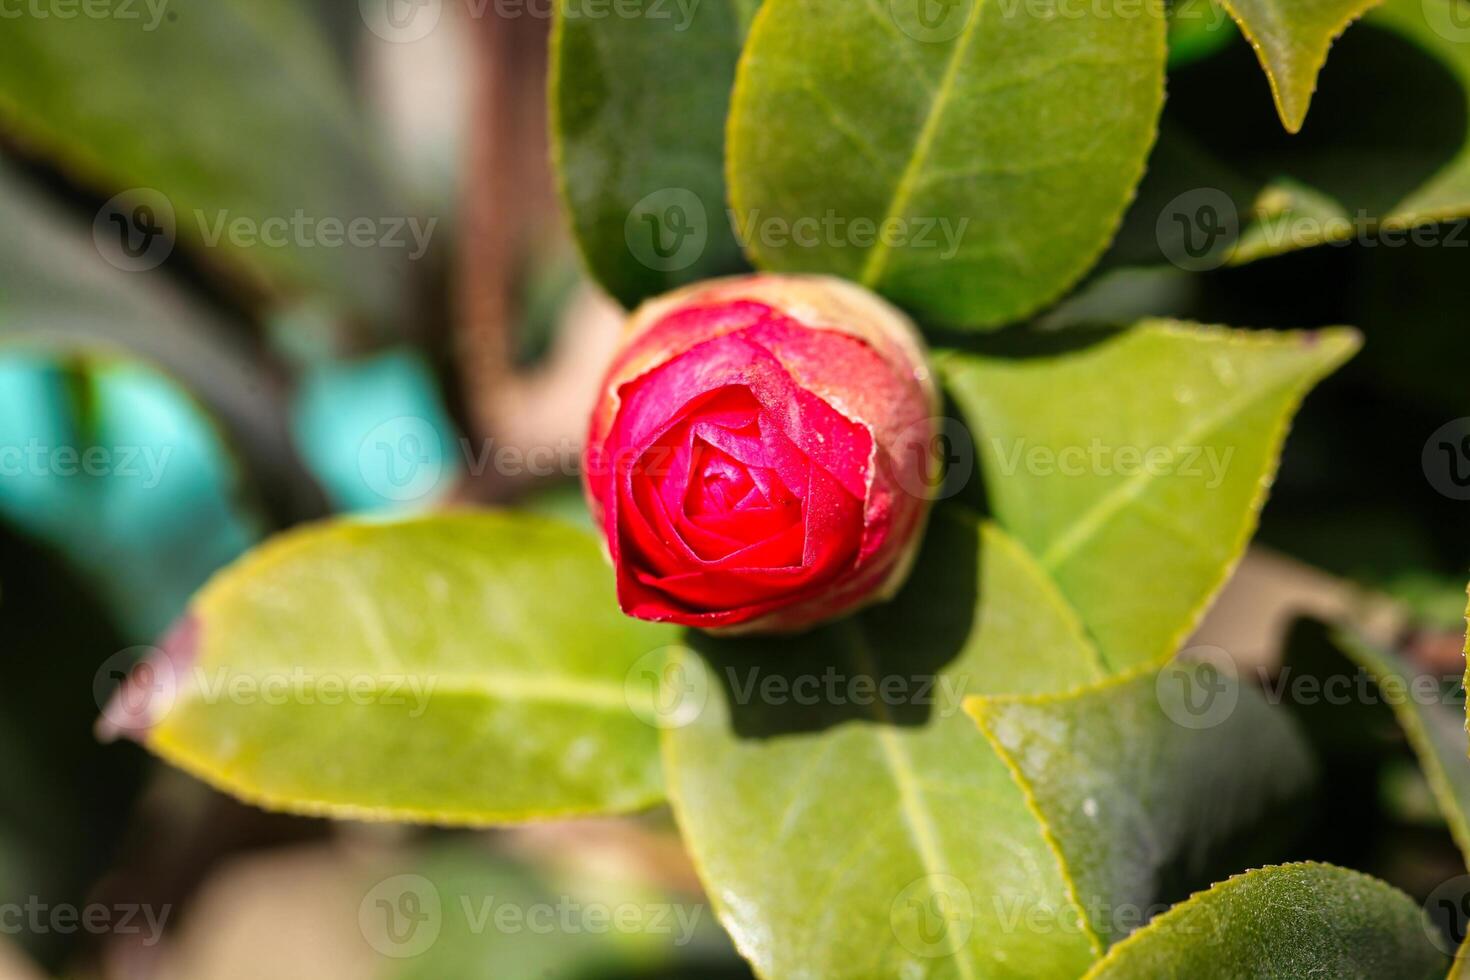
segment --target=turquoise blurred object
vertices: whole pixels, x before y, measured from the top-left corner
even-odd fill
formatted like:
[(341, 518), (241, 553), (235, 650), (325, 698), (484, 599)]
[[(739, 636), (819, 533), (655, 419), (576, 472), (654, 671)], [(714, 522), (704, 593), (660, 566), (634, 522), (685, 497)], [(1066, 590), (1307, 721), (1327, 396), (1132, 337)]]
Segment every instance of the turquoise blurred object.
[(198, 405), (168, 377), (143, 362), (90, 354), (60, 354), (45, 350), (16, 347), (0, 350), (0, 518), (57, 551), (92, 584), (128, 636), (141, 642), (156, 639), (183, 610), (188, 598), (214, 570), (231, 560), (264, 534), (264, 521), (242, 491), (241, 474), (222, 436)]
[(420, 354), (408, 349), (396, 349), (352, 362), (323, 361), (306, 368), (292, 410), (292, 429), (299, 453), (337, 510), (351, 512), (379, 511), (398, 512), (427, 508), (444, 498), (465, 468), (459, 435), (440, 394), (434, 375)]

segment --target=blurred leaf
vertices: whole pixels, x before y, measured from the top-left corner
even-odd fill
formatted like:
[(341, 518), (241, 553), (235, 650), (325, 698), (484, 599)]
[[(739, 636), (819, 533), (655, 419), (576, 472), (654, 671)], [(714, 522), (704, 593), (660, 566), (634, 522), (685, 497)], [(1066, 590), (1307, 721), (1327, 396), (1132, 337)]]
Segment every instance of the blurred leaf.
[(293, 413), (293, 426), (299, 451), (337, 509), (349, 511), (425, 507), (444, 497), (451, 489), (465, 461), (459, 433), (444, 404), (437, 381), (421, 355), (411, 348), (395, 348), (355, 362), (323, 362), (308, 369), (301, 380)]
[[(559, 879), (469, 842), (437, 846), (408, 874), (385, 879), (368, 893), (386, 904), (367, 913), (365, 933), (376, 948), (396, 958), (384, 958), (385, 976), (394, 980), (507, 977), (570, 980), (628, 974), (638, 975), (691, 959), (709, 944), (701, 926), (714, 925), (700, 903), (618, 876), (586, 869), (574, 878)], [(412, 933), (391, 917), (404, 906), (404, 898), (417, 902), (424, 919)]]
[(1030, 10), (968, 0), (946, 6), (937, 24), (916, 0), (899, 0), (881, 7), (844, 0), (766, 0), (742, 59), (731, 108), (728, 156), (737, 234), (758, 266), (777, 271), (834, 273), (870, 286), (920, 318), (945, 326), (983, 328), (1014, 320), (1051, 301), (1087, 271), (1107, 243), (1141, 175), (1162, 100), (1165, 25), (1158, 6), (1144, 3), (1136, 16), (1033, 17)]
[(1054, 355), (1015, 359), (955, 353), (940, 357), (950, 391), (980, 440), (978, 451), (995, 519), (1027, 548), (1085, 625), (1107, 664), (1115, 671), (1167, 657), (1187, 635), (1247, 544), (1273, 473), (1289, 421), (1309, 388), (1354, 353), (1358, 338), (1348, 329), (1292, 334), (1238, 331), (1163, 321), (1148, 321), (1089, 346)]
[(1276, 104), (1285, 128), (1294, 133), (1300, 130), (1305, 119), (1317, 79), (1333, 41), (1356, 19), (1382, 0), (1221, 0), (1255, 50), (1267, 75)]
[(1200, 60), (1213, 54), (1231, 42), (1237, 35), (1229, 14), (1219, 7), (1215, 0), (1175, 0), (1169, 4), (1169, 28), (1168, 35), (1170, 68)]
[[(408, 218), (376, 163), (336, 58), (309, 13), (287, 0), (171, 0), (109, 7), (109, 16), (6, 17), (0, 23), (0, 129), (102, 195), (134, 191), (98, 215), (98, 234), (124, 234), (108, 222), (118, 220), (136, 245), (148, 229), (175, 229), (179, 241), (201, 253), (205, 266), (217, 265), (275, 295), (324, 292), (343, 308), (390, 325), (399, 316), (411, 236), (405, 246), (355, 245), (328, 230), (360, 218), (384, 232), (387, 222)], [(263, 239), (253, 245), (230, 231), (237, 221)]]
[(552, 43), (551, 122), (561, 189), (584, 260), (604, 288), (627, 307), (691, 281), (747, 268), (728, 220), (724, 179), (724, 124), (741, 46), (759, 0), (733, 0), (685, 5), (637, 0), (629, 15), (592, 19), (575, 0), (560, 0)]
[(280, 386), (255, 347), (161, 276), (130, 273), (107, 264), (75, 216), (43, 202), (39, 187), (18, 179), (0, 162), (0, 340), (20, 339), (60, 350), (120, 350), (159, 365), (197, 397), (226, 426), (258, 475), (271, 475), (288, 468), (290, 450), (281, 399), (273, 397)]
[(90, 579), (134, 642), (152, 641), (183, 609), (188, 597), (211, 572), (240, 553), (262, 533), (262, 520), (242, 489), (243, 478), (224, 438), (196, 403), (169, 378), (141, 362), (10, 346), (0, 350), (0, 517), (60, 551)]
[(1249, 840), (1262, 858), (1261, 845), (1312, 786), (1315, 768), (1310, 749), (1286, 712), (1271, 707), (1254, 689), (1213, 673), (1213, 664), (1176, 665), (1123, 678), (1074, 693), (1017, 698), (971, 698), (966, 705), (1022, 785), (1073, 878), (1073, 893), (1095, 932), (1110, 946), (1142, 923), (1160, 897), (1181, 894), (1177, 881), (1209, 880), (1211, 851), (1232, 841)]
[(1328, 865), (1305, 863), (1262, 868), (1234, 877), (1178, 905), (1116, 946), (1086, 976), (1086, 980), (1151, 980), (1158, 977), (1227, 978), (1324, 976), (1352, 980), (1378, 980), (1385, 977), (1426, 980), (1442, 976), (1447, 963), (1428, 938), (1429, 925), (1418, 906), (1405, 894), (1369, 876)]
[[(655, 675), (676, 631), (622, 617), (613, 598), (612, 578), (591, 534), (526, 514), (466, 512), (381, 524), (339, 522), (283, 535), (221, 574), (195, 598), (188, 617), (150, 670), (168, 679), (143, 692), (148, 676), (137, 674), (126, 693), (148, 695), (146, 744), (159, 755), (221, 789), (265, 807), (340, 817), (474, 824), (637, 809), (662, 797), (655, 728), (638, 713), (652, 711), (639, 669)], [(254, 694), (235, 697), (235, 684)]]

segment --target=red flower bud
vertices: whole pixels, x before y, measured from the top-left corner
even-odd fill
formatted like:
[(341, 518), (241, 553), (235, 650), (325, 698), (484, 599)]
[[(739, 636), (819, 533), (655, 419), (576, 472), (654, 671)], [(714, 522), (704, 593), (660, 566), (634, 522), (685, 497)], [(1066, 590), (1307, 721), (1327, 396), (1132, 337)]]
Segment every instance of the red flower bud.
[(645, 304), (631, 316), (591, 420), (585, 463), (586, 491), (616, 567), (619, 603), (629, 616), (732, 631), (797, 631), (892, 596), (908, 573), (927, 512), (926, 471), (937, 411), (937, 395), (919, 335), (907, 317), (857, 285), (826, 277), (761, 275), (718, 280), (690, 287)]

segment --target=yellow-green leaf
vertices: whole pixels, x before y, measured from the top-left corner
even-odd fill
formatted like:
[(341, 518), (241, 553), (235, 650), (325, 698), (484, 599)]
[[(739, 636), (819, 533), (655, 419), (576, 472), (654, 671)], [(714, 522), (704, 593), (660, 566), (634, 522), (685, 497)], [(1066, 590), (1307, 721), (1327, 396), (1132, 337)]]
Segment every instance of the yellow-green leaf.
[[(640, 659), (656, 672), (658, 652), (678, 635), (667, 628), (626, 618), (616, 609), (611, 578), (592, 535), (558, 522), (509, 513), (461, 513), (390, 523), (338, 523), (312, 527), (277, 538), (226, 570), (203, 590), (151, 669), (135, 675), (130, 693), (149, 695), (145, 744), (170, 762), (239, 797), (268, 807), (341, 817), (473, 824), (640, 808), (662, 797), (651, 689), (636, 676)], [(117, 722), (116, 704), (103, 723)]]
[(1256, 52), (1266, 73), (1282, 122), (1289, 132), (1298, 132), (1305, 120), (1317, 79), (1333, 41), (1357, 18), (1382, 0), (1219, 0), (1236, 21)]
[(1338, 329), (1306, 333), (1249, 332), (1163, 321), (1148, 321), (1083, 348), (1026, 359), (951, 353), (940, 361), (949, 387), (975, 435), (992, 509), (999, 523), (1028, 549), (1079, 615), (1109, 666), (1117, 671), (1173, 654), (1242, 552), (1256, 523), (1292, 414), (1311, 386), (1346, 360), (1359, 345), (1354, 331)]

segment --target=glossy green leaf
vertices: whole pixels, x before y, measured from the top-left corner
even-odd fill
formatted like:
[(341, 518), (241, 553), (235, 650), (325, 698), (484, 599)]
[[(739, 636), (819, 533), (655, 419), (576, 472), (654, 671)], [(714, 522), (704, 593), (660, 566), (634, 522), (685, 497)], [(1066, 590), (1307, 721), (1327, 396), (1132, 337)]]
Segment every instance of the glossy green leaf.
[(453, 514), (385, 524), (342, 522), (282, 535), (226, 571), (201, 592), (157, 663), (146, 745), (172, 763), (241, 798), (273, 808), (343, 817), (471, 824), (636, 809), (662, 798), (656, 728), (638, 714), (652, 696), (634, 671), (642, 659), (653, 672), (676, 632), (621, 616), (595, 537), (567, 525), (524, 515), (491, 512)]
[(834, 273), (870, 286), (924, 320), (957, 327), (989, 327), (1022, 317), (1055, 298), (1089, 268), (1110, 238), (1140, 176), (1162, 100), (1165, 24), (1158, 5), (1141, 3), (1132, 16), (1104, 16), (1088, 8), (1076, 16), (1034, 17), (1035, 6), (964, 1), (937, 8), (909, 0), (886, 3), (843, 0), (768, 0), (755, 22), (740, 65), (729, 122), (729, 175), (738, 236), (757, 265), (771, 270)]
[(1120, 943), (1086, 975), (1086, 980), (1153, 980), (1162, 976), (1199, 980), (1247, 980), (1286, 977), (1332, 977), (1341, 980), (1379, 980), (1386, 977), (1419, 980), (1442, 977), (1448, 963), (1429, 941), (1429, 923), (1409, 896), (1370, 876), (1324, 864), (1304, 863), (1262, 868), (1230, 879), (1178, 905)]
[(951, 353), (940, 360), (948, 385), (975, 435), (990, 502), (997, 521), (1030, 551), (1083, 622), (1109, 666), (1117, 671), (1174, 653), (1244, 549), (1271, 481), (1291, 416), (1309, 387), (1348, 358), (1358, 346), (1354, 332), (1340, 329), (1298, 334), (1238, 331), (1163, 321), (1149, 321), (1085, 347), (1023, 359)]
[[(151, 227), (167, 228), (166, 204), (179, 242), (204, 251), (202, 265), (227, 268), (246, 285), (288, 295), (308, 290), (324, 293), (351, 311), (387, 319), (397, 314), (409, 250), (316, 238), (316, 222), (407, 217), (372, 156), (370, 140), (351, 100), (340, 63), (309, 14), (287, 0), (174, 0), (108, 7), (109, 16), (19, 16), (0, 19), (0, 129), (103, 197), (144, 187), (154, 192), (120, 201), (116, 217)], [(255, 243), (228, 230), (241, 220), (279, 244)], [(292, 229), (298, 214), (312, 226), (301, 234)], [(99, 234), (111, 231), (104, 214)], [(266, 220), (288, 224), (267, 229)]]
[[(1079, 907), (1077, 881), (1108, 888), (1103, 872), (1086, 869), (1081, 879), (1065, 860), (1070, 846), (1084, 861), (1136, 843), (1117, 822), (1064, 828), (1083, 837), (1062, 848), (1000, 756), (958, 708), (962, 695), (1053, 692), (1103, 680), (1102, 666), (1072, 613), (1024, 548), (999, 529), (947, 508), (940, 510), (910, 584), (893, 602), (802, 637), (698, 641), (682, 662), (682, 690), (701, 711), (666, 730), (664, 752), (670, 799), (713, 904), (737, 946), (762, 976), (875, 977), (1078, 976), (1103, 946)], [(1246, 795), (1299, 773), (1294, 764), (1258, 780), (1256, 757), (1234, 750), (1232, 724), (1210, 743), (1225, 780)], [(1105, 771), (1089, 774), (1094, 787), (1137, 775), (1127, 760), (1107, 759)], [(1106, 702), (1135, 693), (1109, 681), (1095, 695)], [(1184, 830), (1197, 804), (1168, 803)], [(1137, 900), (1146, 887), (1132, 881), (1125, 900)], [(1140, 791), (1152, 799), (1167, 796), (1163, 786)], [(1175, 775), (1163, 766), (1147, 777)]]
[[(1143, 923), (1150, 906), (1167, 892), (1172, 866), (1183, 859), (1188, 877), (1197, 880), (1213, 870), (1203, 864), (1211, 847), (1245, 830), (1258, 837), (1289, 815), (1313, 783), (1315, 767), (1310, 748), (1286, 711), (1270, 706), (1255, 689), (1213, 672), (1213, 665), (1178, 665), (1132, 675), (1071, 694), (970, 699), (966, 706), (1015, 773), (1069, 868), (1077, 901), (1095, 931), (1109, 946)], [(1270, 758), (1270, 766), (1241, 763)]]
[(1235, 19), (1256, 52), (1267, 75), (1282, 122), (1289, 132), (1298, 132), (1305, 120), (1318, 77), (1333, 42), (1353, 21), (1382, 0), (1219, 0)]
[(688, 4), (643, 0), (627, 7), (628, 15), (592, 19), (575, 0), (562, 0), (552, 39), (551, 122), (560, 186), (584, 260), (601, 285), (627, 307), (685, 283), (746, 268), (727, 216), (724, 176), (724, 124), (741, 46), (759, 0), (729, 0)]

